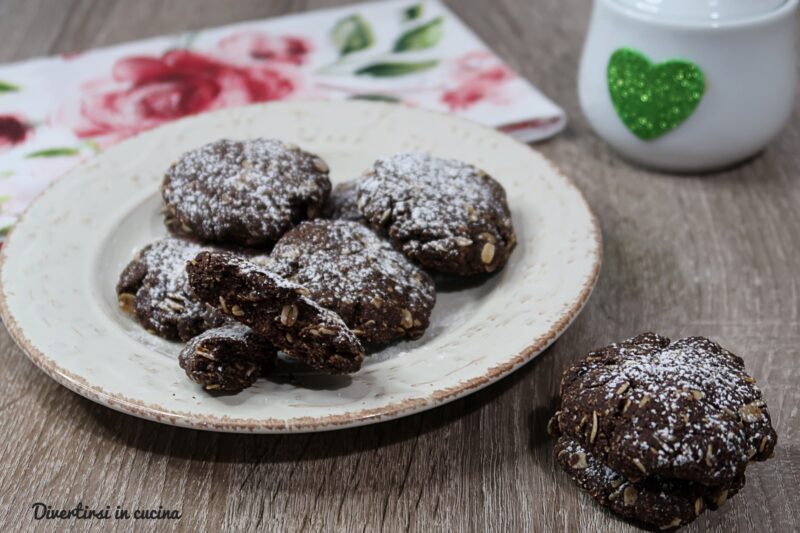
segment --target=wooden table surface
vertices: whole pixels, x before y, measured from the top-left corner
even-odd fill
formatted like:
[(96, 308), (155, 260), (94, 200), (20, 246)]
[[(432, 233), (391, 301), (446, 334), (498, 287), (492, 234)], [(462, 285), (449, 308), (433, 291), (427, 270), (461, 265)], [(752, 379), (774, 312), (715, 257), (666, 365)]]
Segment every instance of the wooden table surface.
[[(719, 511), (702, 515), (687, 531), (800, 531), (800, 281), (800, 124), (797, 105), (789, 127), (758, 157), (729, 171), (701, 177), (664, 175), (629, 166), (592, 134), (576, 103), (575, 76), (590, 9), (588, 0), (451, 0), (450, 4), (501, 56), (567, 109), (571, 124), (559, 137), (536, 146), (578, 182), (598, 215), (604, 235), (604, 264), (599, 283), (583, 314), (554, 346), (518, 372), (481, 392), (432, 411), (383, 424), (328, 433), (288, 436), (239, 436), (178, 429), (130, 417), (92, 403), (54, 383), (28, 361), (3, 328), (0, 334), (0, 456), (0, 523), (6, 529), (64, 529), (66, 523), (32, 521), (34, 501), (71, 509), (78, 501), (94, 507), (177, 508), (183, 512), (180, 522), (114, 522), (107, 527), (147, 529), (318, 531), (627, 531), (635, 529), (592, 503), (555, 467), (545, 426), (555, 404), (561, 370), (591, 348), (650, 329), (672, 337), (700, 334), (714, 338), (741, 356), (762, 387), (780, 438), (774, 459), (750, 466), (746, 488)], [(318, 0), (0, 0), (0, 61), (14, 60), (343, 3)], [(80, 529), (100, 526), (73, 522)]]

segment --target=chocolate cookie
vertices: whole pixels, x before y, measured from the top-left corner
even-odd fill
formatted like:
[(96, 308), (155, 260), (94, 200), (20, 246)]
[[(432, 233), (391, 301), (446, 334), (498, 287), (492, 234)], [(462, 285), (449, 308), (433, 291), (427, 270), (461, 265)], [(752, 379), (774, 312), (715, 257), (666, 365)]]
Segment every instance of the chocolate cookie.
[(364, 350), (357, 338), (336, 313), (322, 307), (308, 297), (308, 289), (287, 280), (251, 262), (227, 252), (203, 252), (187, 265), (190, 287), (202, 301), (215, 306), (224, 314), (251, 327), (288, 355), (303, 361), (312, 367), (331, 373), (356, 372), (363, 362)]
[(207, 390), (236, 392), (250, 386), (273, 365), (277, 354), (276, 349), (266, 339), (243, 324), (233, 322), (221, 327), (208, 330), (190, 340), (179, 354), (179, 363), (190, 379), (200, 384)]
[(691, 522), (708, 508), (716, 509), (741, 489), (745, 482), (744, 474), (724, 486), (708, 487), (694, 482), (653, 477), (647, 477), (635, 482), (630, 481), (598, 460), (590, 451), (571, 437), (560, 436), (555, 446), (555, 456), (557, 461), (581, 489), (587, 491), (598, 503), (627, 518), (662, 530), (676, 528)]
[(443, 272), (461, 275), (470, 275), (495, 271), (505, 264), (516, 243), (516, 239), (503, 187), (484, 172), (471, 165), (455, 160), (447, 160), (420, 153), (405, 153), (376, 161), (373, 168), (360, 179), (357, 186), (357, 202), (359, 210), (373, 227), (388, 235), (398, 249), (427, 268)]
[(245, 141), (219, 140), (186, 153), (167, 170), (162, 187), (167, 226), (178, 233), (191, 235), (204, 241), (256, 246), (274, 243), (285, 232), (299, 222), (318, 215), (330, 192), (328, 168), (322, 159), (299, 148), (273, 139), (254, 139)]
[(188, 279), (185, 269), (186, 262), (206, 248), (194, 243), (177, 238), (167, 237), (150, 244), (140, 250), (122, 272), (116, 288), (120, 308), (135, 316), (146, 329), (167, 339), (186, 341), (208, 329), (222, 325), (226, 320), (224, 316), (194, 297), (188, 287)]
[(350, 180), (350, 181), (339, 183), (333, 189), (323, 209), (322, 217), (328, 219), (334, 219), (360, 222), (365, 220), (357, 205), (357, 180)]
[(272, 271), (308, 289), (313, 300), (322, 306), (336, 312), (363, 342), (370, 344), (380, 344), (403, 338), (415, 339), (421, 336), (427, 328), (436, 297), (434, 283), (430, 276), (410, 261), (367, 227), (357, 222), (338, 220), (305, 221), (285, 234), (275, 246), (270, 257)]
[(743, 360), (704, 337), (693, 337), (674, 341), (649, 332), (618, 344), (614, 344), (593, 352), (565, 372), (561, 384), (562, 405), (556, 421), (560, 432), (576, 440), (607, 466), (633, 482), (651, 476), (691, 481), (709, 486), (727, 486), (741, 478), (749, 461), (767, 459), (772, 453), (777, 440), (767, 407), (754, 380), (744, 372)]

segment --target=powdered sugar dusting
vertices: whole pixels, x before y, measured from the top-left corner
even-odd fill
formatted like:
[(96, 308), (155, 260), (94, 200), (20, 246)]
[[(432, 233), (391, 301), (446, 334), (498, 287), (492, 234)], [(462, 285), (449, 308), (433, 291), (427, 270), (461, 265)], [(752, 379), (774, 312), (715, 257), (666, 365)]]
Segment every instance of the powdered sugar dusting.
[(745, 373), (742, 360), (708, 339), (696, 337), (673, 341), (653, 334), (645, 334), (633, 339), (598, 350), (566, 372), (562, 387), (563, 404), (558, 423), (562, 432), (574, 436), (600, 456), (612, 467), (632, 478), (655, 474), (694, 480), (713, 485), (729, 482), (743, 473), (749, 459), (766, 459), (772, 452), (776, 440), (765, 403), (753, 380)]
[(271, 255), (272, 270), (307, 287), (316, 302), (339, 313), (347, 324), (361, 331), (368, 342), (421, 334), (428, 324), (430, 313), (435, 303), (435, 287), (431, 277), (359, 222), (318, 220), (303, 223), (285, 235), (274, 248)]
[[(404, 153), (376, 161), (373, 170), (365, 174), (357, 184), (357, 204), (360, 211), (373, 226), (387, 229), (390, 236), (406, 254), (432, 268), (467, 274), (493, 270), (504, 263), (515, 242), (512, 223), (503, 188), (484, 172), (471, 165), (455, 160), (443, 159), (420, 153)], [(492, 254), (481, 259), (481, 252), (488, 242), (492, 247)], [(470, 272), (458, 272), (465, 268)]]
[(162, 190), (167, 209), (167, 225), (209, 241), (256, 245), (273, 242), (300, 220), (317, 216), (330, 191), (327, 166), (320, 158), (277, 140), (267, 139), (256, 139), (244, 141), (220, 140), (186, 153), (167, 171)]
[[(312, 310), (317, 327), (327, 328), (333, 332), (330, 339), (325, 339), (331, 344), (339, 346), (354, 346), (361, 350), (361, 345), (353, 333), (336, 313), (319, 305), (316, 301), (304, 295), (311, 293), (306, 287), (286, 279), (262, 266), (230, 253), (208, 254), (205, 260), (219, 261), (225, 264), (226, 268), (225, 275), (235, 279), (250, 280), (247, 284), (256, 294), (243, 294), (231, 295), (240, 300), (256, 299), (272, 296), (277, 299), (286, 298), (289, 294), (297, 305)], [(293, 345), (282, 341), (274, 341), (278, 347), (293, 355)], [(251, 326), (256, 325), (247, 323), (248, 317), (233, 315), (230, 308), (225, 312), (230, 313), (231, 318), (242, 321)], [(279, 339), (284, 339), (284, 335), (280, 335)]]
[(246, 342), (249, 336), (253, 335), (252, 329), (243, 324), (235, 322), (230, 322), (223, 326), (206, 331), (191, 340), (192, 346), (199, 346), (203, 340), (213, 338), (218, 339), (222, 339), (235, 342)]
[(185, 268), (186, 263), (200, 252), (209, 248), (178, 238), (168, 237), (157, 241), (143, 248), (121, 274), (117, 290), (118, 294), (133, 294), (135, 298), (135, 308), (137, 316), (144, 326), (167, 338), (187, 340), (206, 329), (220, 325), (225, 321), (224, 317), (194, 297), (188, 285), (188, 278)]

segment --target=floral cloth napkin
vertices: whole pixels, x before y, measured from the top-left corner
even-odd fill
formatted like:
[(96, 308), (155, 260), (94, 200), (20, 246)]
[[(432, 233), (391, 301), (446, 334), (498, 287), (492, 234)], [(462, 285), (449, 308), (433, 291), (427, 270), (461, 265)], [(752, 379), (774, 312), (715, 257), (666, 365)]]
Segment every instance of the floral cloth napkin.
[(85, 52), (0, 65), (0, 235), (5, 235), (22, 210), (47, 184), (80, 161), (125, 138), (176, 118), (225, 107), (281, 99), (364, 99), (394, 102), (453, 113), (503, 130), (528, 143), (558, 133), (565, 125), (565, 113), (507, 66), (452, 13), (438, 1), (389, 0), (242, 23), (175, 36), (159, 37)]

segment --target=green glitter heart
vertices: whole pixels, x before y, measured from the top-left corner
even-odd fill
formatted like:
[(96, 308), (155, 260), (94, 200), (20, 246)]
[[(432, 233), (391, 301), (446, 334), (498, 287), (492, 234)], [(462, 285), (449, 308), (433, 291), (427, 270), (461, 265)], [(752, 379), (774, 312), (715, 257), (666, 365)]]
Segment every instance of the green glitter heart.
[(620, 48), (613, 53), (608, 63), (607, 76), (610, 95), (617, 114), (628, 129), (641, 140), (651, 140), (663, 135), (682, 123), (694, 112), (703, 96), (705, 89), (705, 80), (702, 70), (695, 64), (689, 61), (674, 59), (655, 65), (643, 54), (631, 48)]

